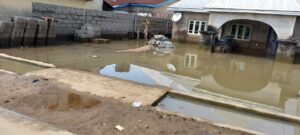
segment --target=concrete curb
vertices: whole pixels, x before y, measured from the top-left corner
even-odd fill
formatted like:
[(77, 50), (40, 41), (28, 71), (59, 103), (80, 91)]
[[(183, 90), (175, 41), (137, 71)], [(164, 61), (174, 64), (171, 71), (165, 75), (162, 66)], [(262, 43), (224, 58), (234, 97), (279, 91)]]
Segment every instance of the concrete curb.
[(0, 68), (0, 72), (10, 74), (17, 74), (17, 73), (5, 70), (1, 69)]
[(0, 53), (0, 57), (3, 58), (12, 60), (26, 63), (41, 66), (39, 67), (52, 68), (56, 68), (56, 66), (52, 64), (42, 62), (38, 61), (30, 60), (18, 57), (12, 56), (6, 54)]
[(177, 95), (179, 96), (186, 97), (200, 101), (201, 101), (218, 105), (226, 106), (227, 107), (232, 108), (246, 112), (248, 112), (264, 116), (268, 117), (275, 118), (283, 120), (300, 124), (300, 117), (294, 116), (287, 114), (282, 113), (260, 108), (256, 108), (247, 106), (243, 104), (235, 102), (229, 102), (225, 100), (217, 100), (213, 98), (205, 96), (193, 94), (194, 93), (181, 92), (172, 90), (172, 91), (168, 92), (173, 95)]
[(224, 129), (228, 129), (236, 131), (244, 132), (249, 134), (258, 135), (266, 135), (266, 134), (259, 132), (251, 130), (246, 129), (239, 127), (223, 124), (212, 122), (207, 121), (197, 117), (193, 117), (182, 114), (177, 113), (173, 112), (171, 112), (161, 109), (157, 107), (154, 108), (154, 109), (159, 112), (166, 113), (164, 114), (174, 115), (184, 118), (188, 119), (192, 119), (198, 122), (205, 123), (207, 123), (215, 127), (224, 128)]

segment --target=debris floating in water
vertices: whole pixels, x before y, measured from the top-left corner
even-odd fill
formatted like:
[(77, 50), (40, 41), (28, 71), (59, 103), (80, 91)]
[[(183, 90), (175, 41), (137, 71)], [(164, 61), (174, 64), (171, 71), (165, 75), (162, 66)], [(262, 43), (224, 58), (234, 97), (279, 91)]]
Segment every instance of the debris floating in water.
[(167, 64), (167, 67), (170, 71), (175, 72), (176, 72), (176, 67), (172, 64)]
[(97, 55), (93, 55), (92, 58), (98, 58), (98, 56)]
[(149, 44), (159, 48), (175, 48), (175, 46), (168, 38), (163, 35), (154, 35), (153, 39), (152, 37), (151, 40), (147, 43)]

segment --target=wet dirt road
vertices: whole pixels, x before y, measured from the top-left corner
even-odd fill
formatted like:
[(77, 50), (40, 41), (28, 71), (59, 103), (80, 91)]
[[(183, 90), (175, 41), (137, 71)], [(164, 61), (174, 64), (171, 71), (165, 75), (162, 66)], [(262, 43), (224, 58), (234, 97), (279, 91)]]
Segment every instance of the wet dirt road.
[[(149, 106), (137, 108), (132, 107), (131, 104), (123, 103), (116, 99), (93, 96), (87, 93), (80, 93), (74, 90), (67, 85), (54, 80), (40, 77), (16, 75), (12, 75), (1, 73), (0, 78), (1, 83), (0, 86), (0, 106), (14, 111), (19, 112), (44, 122), (52, 124), (62, 129), (64, 129), (80, 135), (97, 135), (101, 134), (106, 135), (120, 134), (129, 135), (135, 134), (146, 135), (167, 135), (171, 134), (186, 135), (193, 135), (197, 134), (204, 135), (248, 135), (248, 133), (212, 126), (208, 123), (202, 122), (198, 122), (192, 119), (188, 119), (155, 111)], [(121, 132), (115, 129), (115, 125), (122, 125), (125, 129)]]

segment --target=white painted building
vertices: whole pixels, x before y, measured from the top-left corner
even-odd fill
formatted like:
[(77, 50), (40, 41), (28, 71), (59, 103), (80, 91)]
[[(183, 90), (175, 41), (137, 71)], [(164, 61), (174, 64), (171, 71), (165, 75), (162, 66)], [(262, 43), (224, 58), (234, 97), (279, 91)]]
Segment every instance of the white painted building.
[(300, 3), (296, 0), (182, 0), (170, 6), (169, 5), (169, 10), (182, 14), (182, 18), (173, 24), (173, 38), (183, 41), (201, 42), (203, 39), (202, 31), (207, 31), (210, 27), (217, 28), (219, 38), (226, 36), (233, 36), (237, 41), (236, 45), (238, 50), (263, 54), (273, 54), (279, 56), (294, 57), (295, 51), (295, 43), (292, 41), (300, 41)]

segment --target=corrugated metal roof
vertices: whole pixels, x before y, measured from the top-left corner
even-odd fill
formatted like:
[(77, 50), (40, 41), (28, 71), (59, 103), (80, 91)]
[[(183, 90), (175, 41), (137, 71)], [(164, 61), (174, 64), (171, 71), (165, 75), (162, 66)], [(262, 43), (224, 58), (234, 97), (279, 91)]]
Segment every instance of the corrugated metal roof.
[(182, 11), (199, 12), (207, 12), (202, 8), (212, 0), (180, 0), (180, 1), (168, 7), (170, 8), (167, 9), (175, 11)]
[(153, 6), (153, 7), (157, 6), (161, 6), (168, 3), (172, 2), (174, 0), (103, 0), (107, 3), (114, 8), (124, 7), (129, 6)]
[(206, 5), (205, 4), (205, 8), (210, 8), (217, 9), (215, 8), (222, 9), (230, 9), (249, 10), (254, 10), (273, 11), (300, 11), (300, 7), (298, 2), (295, 0), (212, 0), (211, 2)]
[(300, 16), (300, 4), (298, 3), (300, 0), (182, 0), (179, 2), (174, 4), (169, 7), (170, 10), (179, 11), (201, 12), (207, 12), (211, 11), (220, 12), (240, 12), (253, 13), (274, 14), (291, 15), (295, 15)]

